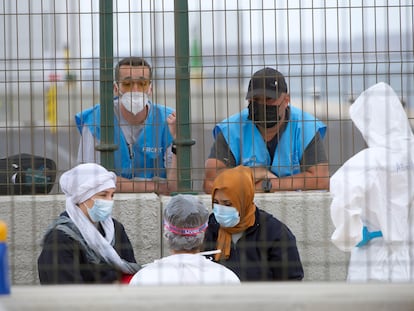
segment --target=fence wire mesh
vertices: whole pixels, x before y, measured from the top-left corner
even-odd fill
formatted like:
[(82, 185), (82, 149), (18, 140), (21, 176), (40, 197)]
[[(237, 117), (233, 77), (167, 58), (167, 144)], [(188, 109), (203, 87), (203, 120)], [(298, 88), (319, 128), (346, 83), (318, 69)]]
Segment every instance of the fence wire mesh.
[[(414, 33), (413, 0), (375, 0), (309, 1), (293, 0), (287, 1), (207, 0), (184, 1), (188, 7), (188, 34), (176, 34), (178, 1), (151, 0), (147, 1), (113, 0), (113, 27), (106, 32), (113, 38), (113, 65), (123, 58), (135, 56), (145, 58), (152, 67), (150, 100), (166, 111), (170, 108), (182, 112), (178, 117), (178, 136), (192, 139), (196, 143), (185, 150), (188, 164), (178, 161), (176, 179), (189, 178), (189, 192), (204, 196), (205, 164), (209, 157), (213, 143), (212, 130), (218, 123), (248, 107), (246, 96), (250, 79), (257, 70), (266, 67), (275, 68), (285, 76), (291, 105), (315, 116), (327, 126), (327, 134), (323, 142), (329, 167), (329, 176), (333, 176), (348, 160), (367, 147), (366, 142), (350, 118), (349, 109), (363, 91), (380, 82), (391, 85), (404, 109), (411, 127), (414, 123)], [(18, 284), (37, 283), (36, 259), (40, 250), (39, 241), (46, 227), (38, 227), (35, 219), (44, 213), (39, 207), (46, 198), (33, 197), (19, 198), (19, 194), (49, 194), (51, 199), (46, 205), (62, 206), (58, 195), (63, 193), (58, 182), (61, 175), (84, 159), (79, 154), (80, 134), (75, 121), (75, 114), (98, 105), (101, 99), (101, 44), (105, 37), (100, 35), (100, 1), (52, 0), (0, 0), (0, 97), (0, 128), (2, 140), (0, 151), (0, 193), (10, 196), (2, 202), (2, 218), (8, 219), (12, 229), (11, 262), (13, 268), (31, 271), (30, 275), (13, 272), (12, 281)], [(348, 261), (342, 254), (332, 255), (330, 251), (331, 220), (328, 207), (321, 216), (318, 211), (297, 212), (301, 226), (296, 226), (290, 212), (280, 211), (279, 216), (290, 220), (289, 225), (301, 231), (300, 249), (315, 248), (318, 243), (330, 261), (316, 262), (306, 258), (309, 268), (322, 269), (312, 280), (334, 280), (335, 265), (346, 265)], [(183, 95), (177, 87), (177, 37), (183, 35), (188, 39), (188, 92), (189, 104), (186, 111), (181, 110)], [(408, 211), (412, 204), (413, 191), (410, 177), (413, 163), (402, 165), (407, 183), (398, 190), (407, 194)], [(323, 236), (319, 241), (309, 237), (314, 217), (322, 217)], [(29, 237), (23, 236), (24, 242), (17, 239), (20, 220), (26, 217), (31, 227)], [(23, 215), (15, 211), (27, 199), (33, 207), (30, 213)], [(21, 267), (16, 265), (22, 252), (32, 258)], [(330, 203), (329, 192), (325, 196), (316, 195), (327, 208)], [(144, 243), (139, 236), (133, 243), (134, 248), (142, 247)], [(152, 260), (165, 253), (161, 250), (149, 258), (144, 256), (142, 260)], [(387, 200), (398, 191), (388, 185)], [(311, 197), (305, 195), (300, 206), (307, 206)], [(55, 207), (49, 221), (61, 212)], [(162, 235), (158, 227), (155, 235), (162, 241)], [(158, 139), (166, 139), (168, 134), (162, 133)], [(148, 188), (140, 192), (153, 192), (153, 188)], [(161, 225), (159, 213), (156, 226)], [(391, 116), (394, 111), (387, 111), (386, 115)], [(188, 114), (188, 122), (182, 114)], [(396, 224), (387, 223), (388, 228)]]

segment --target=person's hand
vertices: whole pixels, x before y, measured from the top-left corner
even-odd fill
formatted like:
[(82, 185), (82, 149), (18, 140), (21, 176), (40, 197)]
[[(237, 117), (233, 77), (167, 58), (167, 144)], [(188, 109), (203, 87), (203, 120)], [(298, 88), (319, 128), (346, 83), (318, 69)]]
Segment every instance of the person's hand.
[(168, 182), (165, 180), (154, 180), (154, 186), (155, 190), (154, 192), (160, 195), (168, 195), (170, 194), (170, 190), (168, 186)]
[(372, 231), (374, 232), (369, 231), (367, 227), (365, 226), (363, 226), (362, 233), (362, 239), (356, 246), (356, 247), (360, 247), (364, 246), (371, 240), (378, 237), (382, 237), (383, 236), (381, 231)]
[(252, 167), (254, 178), (256, 182), (265, 179), (274, 179), (278, 178), (277, 176), (265, 167)]
[(176, 140), (176, 112), (172, 112), (167, 118), (167, 121), (169, 129), (170, 132), (174, 140), (175, 138)]

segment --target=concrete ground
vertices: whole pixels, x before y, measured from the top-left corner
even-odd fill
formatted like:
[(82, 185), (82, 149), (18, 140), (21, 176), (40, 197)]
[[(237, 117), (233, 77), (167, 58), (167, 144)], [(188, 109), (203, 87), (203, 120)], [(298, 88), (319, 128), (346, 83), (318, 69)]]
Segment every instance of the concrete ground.
[(0, 310), (40, 310), (44, 311), (51, 310), (89, 310), (111, 310), (120, 309), (124, 311), (131, 310), (179, 310), (183, 311), (202, 310), (275, 311), (293, 310), (332, 311), (356, 311), (360, 310), (369, 311), (392, 310), (397, 311), (414, 310), (414, 284), (357, 284), (335, 283), (298, 283), (251, 283), (228, 286), (195, 286), (131, 287), (124, 285), (82, 285), (74, 286), (70, 285), (50, 286), (18, 286), (12, 287), (10, 295), (0, 297)]

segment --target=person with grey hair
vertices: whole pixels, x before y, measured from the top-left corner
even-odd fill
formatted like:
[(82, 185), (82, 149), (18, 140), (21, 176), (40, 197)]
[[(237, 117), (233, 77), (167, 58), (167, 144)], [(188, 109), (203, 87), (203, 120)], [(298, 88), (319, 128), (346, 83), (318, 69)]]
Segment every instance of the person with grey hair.
[(209, 212), (201, 200), (195, 196), (179, 194), (171, 198), (164, 210), (163, 214), (164, 222), (164, 236), (172, 255), (163, 258), (147, 265), (137, 272), (131, 280), (129, 285), (175, 285), (202, 284), (236, 284), (241, 282), (234, 272), (223, 266), (207, 259), (200, 251), (202, 247), (204, 239), (204, 235), (208, 225)]

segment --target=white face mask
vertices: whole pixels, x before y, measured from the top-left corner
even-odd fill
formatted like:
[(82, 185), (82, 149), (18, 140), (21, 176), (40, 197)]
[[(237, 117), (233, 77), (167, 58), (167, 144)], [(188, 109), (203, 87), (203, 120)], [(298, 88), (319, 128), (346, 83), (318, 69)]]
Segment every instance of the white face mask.
[(221, 226), (230, 228), (235, 226), (240, 222), (240, 218), (239, 213), (237, 209), (231, 206), (226, 206), (214, 203), (213, 206), (213, 212), (215, 217), (217, 221)]
[(106, 220), (107, 218), (111, 216), (114, 204), (114, 200), (96, 199), (95, 198), (93, 207), (92, 208), (88, 208), (87, 211), (89, 215), (93, 222), (98, 222)]
[(140, 92), (128, 92), (121, 94), (120, 101), (126, 109), (135, 115), (143, 110), (146, 105), (148, 104), (149, 100), (148, 96), (146, 93)]

